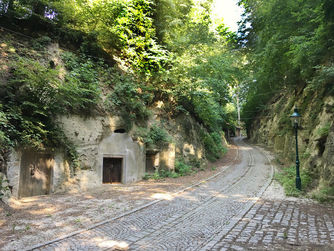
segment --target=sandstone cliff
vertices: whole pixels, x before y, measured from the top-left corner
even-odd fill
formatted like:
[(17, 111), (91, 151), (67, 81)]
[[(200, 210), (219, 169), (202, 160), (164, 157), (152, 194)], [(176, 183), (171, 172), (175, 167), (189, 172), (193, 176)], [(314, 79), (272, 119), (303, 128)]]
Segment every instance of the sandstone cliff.
[(264, 144), (272, 148), (278, 154), (278, 158), (287, 162), (293, 164), (295, 160), (295, 143), (293, 127), (289, 117), (293, 112), (294, 106), (297, 106), (302, 116), (301, 125), (299, 132), (299, 152), (302, 171), (305, 170), (309, 171), (313, 180), (312, 186), (314, 194), (323, 194), (328, 197), (334, 196), (334, 105), (333, 82), (320, 89), (305, 88), (294, 94), (288, 93), (282, 93), (276, 96), (272, 99), (268, 109), (260, 114), (249, 129), (249, 136), (252, 141)]

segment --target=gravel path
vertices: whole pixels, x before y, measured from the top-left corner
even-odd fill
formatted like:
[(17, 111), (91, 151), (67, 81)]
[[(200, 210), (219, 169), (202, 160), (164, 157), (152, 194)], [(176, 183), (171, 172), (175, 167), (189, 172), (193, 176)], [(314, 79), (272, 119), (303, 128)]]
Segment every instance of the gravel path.
[(267, 158), (258, 150), (247, 145), (238, 139), (236, 143), (239, 145), (239, 161), (211, 179), (181, 193), (167, 195), (159, 201), (152, 203), (148, 206), (113, 220), (109, 220), (99, 224), (85, 231), (79, 232), (67, 238), (55, 241), (43, 246), (34, 246), (34, 250), (97, 250), (114, 249), (149, 250), (202, 250), (210, 249), (216, 245), (227, 232), (231, 230), (238, 221), (258, 199), (270, 182), (272, 177), (272, 168)]

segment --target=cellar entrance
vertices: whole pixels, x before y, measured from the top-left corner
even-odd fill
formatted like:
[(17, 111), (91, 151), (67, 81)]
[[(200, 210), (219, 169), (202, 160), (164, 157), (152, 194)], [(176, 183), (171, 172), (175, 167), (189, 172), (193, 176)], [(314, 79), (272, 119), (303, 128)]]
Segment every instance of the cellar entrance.
[(103, 158), (103, 183), (106, 184), (116, 183), (120, 183), (122, 178), (122, 170), (123, 158)]
[(32, 152), (24, 152), (21, 159), (20, 176), (19, 193), (19, 197), (26, 197), (40, 195), (45, 195), (50, 193), (51, 178), (52, 170), (54, 163), (53, 157), (49, 154), (38, 153)]

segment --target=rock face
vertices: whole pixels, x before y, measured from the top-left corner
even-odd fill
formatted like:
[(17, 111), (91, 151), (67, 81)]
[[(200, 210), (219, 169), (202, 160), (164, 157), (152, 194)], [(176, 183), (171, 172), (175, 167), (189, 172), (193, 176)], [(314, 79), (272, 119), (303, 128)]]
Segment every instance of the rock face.
[(125, 126), (119, 117), (111, 117), (105, 116), (90, 118), (84, 118), (77, 116), (65, 117), (60, 118), (60, 122), (65, 133), (76, 146), (79, 155), (79, 159), (81, 167), (81, 173), (78, 175), (82, 188), (87, 187), (94, 186), (102, 183), (103, 177), (103, 158), (121, 158), (123, 162), (121, 177), (121, 183), (128, 183), (136, 181), (140, 179), (144, 176), (145, 168), (145, 147), (138, 142), (134, 142), (128, 133), (124, 131)]
[(318, 186), (334, 187), (334, 97), (324, 89), (314, 91), (307, 89), (302, 90), (297, 96), (290, 96), (286, 94), (274, 98), (268, 111), (261, 114), (253, 123), (248, 135), (252, 141), (265, 144), (271, 147), (278, 155), (292, 163), (295, 161), (295, 145), (294, 130), (289, 118), (293, 111), (294, 106), (297, 106), (302, 117), (301, 123), (301, 127), (298, 131), (299, 141), (298, 141), (300, 160), (302, 169), (307, 169), (318, 182)]
[[(175, 119), (162, 121), (161, 117), (155, 116), (149, 124), (158, 123), (162, 124), (172, 139), (167, 145), (160, 149), (146, 149), (144, 144), (132, 139), (132, 132), (126, 132), (126, 124), (120, 117), (100, 116), (85, 118), (77, 115), (58, 117), (57, 122), (67, 137), (74, 145), (78, 154), (79, 169), (73, 170), (61, 151), (61, 149), (57, 149), (58, 152), (36, 153), (22, 149), (16, 149), (11, 152), (7, 166), (7, 176), (12, 195), (16, 197), (28, 196), (73, 190), (80, 191), (99, 186), (105, 183), (121, 182), (126, 184), (140, 180), (147, 172), (159, 169), (174, 170), (176, 160), (184, 161), (197, 168), (206, 163), (205, 152), (198, 132), (204, 129), (189, 116), (182, 115)], [(48, 161), (40, 156), (53, 156)], [(42, 164), (49, 163), (47, 168)]]
[[(142, 144), (133, 141), (129, 134), (122, 130), (124, 125), (119, 117), (105, 117), (85, 118), (78, 116), (71, 116), (69, 117), (62, 117), (58, 119), (60, 125), (68, 138), (75, 144), (79, 157), (80, 170), (76, 170), (75, 175), (71, 174), (70, 166), (61, 153), (52, 153), (53, 158), (52, 163), (52, 170), (48, 177), (48, 183), (39, 186), (48, 186), (44, 191), (54, 192), (66, 190), (74, 183), (78, 190), (83, 190), (100, 185), (103, 183), (112, 183), (116, 180), (115, 175), (120, 177), (116, 182), (129, 183), (139, 180), (144, 176), (145, 170), (145, 148)], [(30, 193), (20, 193), (20, 187), (27, 189), (38, 190), (36, 178), (29, 176), (34, 176), (37, 169), (41, 169), (41, 160), (23, 164), (22, 159), (23, 154), (27, 155), (25, 150), (19, 149), (11, 153), (10, 158), (7, 164), (7, 175), (13, 196), (25, 196)], [(117, 162), (121, 163), (117, 167), (113, 166)], [(107, 162), (112, 164), (105, 166)], [(33, 152), (28, 155), (34, 155)], [(37, 195), (32, 192), (31, 195)], [(36, 156), (40, 153), (35, 153)]]

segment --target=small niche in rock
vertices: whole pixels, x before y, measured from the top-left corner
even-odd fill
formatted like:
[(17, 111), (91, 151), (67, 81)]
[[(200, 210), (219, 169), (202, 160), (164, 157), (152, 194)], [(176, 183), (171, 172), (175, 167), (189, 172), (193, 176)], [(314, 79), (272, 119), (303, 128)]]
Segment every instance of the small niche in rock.
[(126, 133), (126, 130), (124, 129), (117, 129), (113, 132), (116, 133)]
[(325, 150), (327, 137), (323, 137), (319, 139), (318, 142), (317, 146), (319, 150), (319, 156), (322, 156)]

